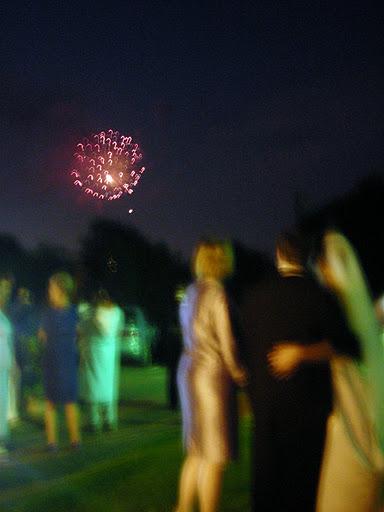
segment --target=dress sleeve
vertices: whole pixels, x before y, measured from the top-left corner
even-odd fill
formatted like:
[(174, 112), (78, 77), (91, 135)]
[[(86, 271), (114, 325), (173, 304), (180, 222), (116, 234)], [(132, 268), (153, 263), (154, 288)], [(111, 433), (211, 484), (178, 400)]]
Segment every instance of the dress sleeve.
[(224, 290), (218, 290), (214, 301), (212, 314), (213, 318), (214, 330), (218, 340), (224, 364), (234, 381), (239, 382), (244, 381), (245, 377), (245, 372), (239, 361), (237, 346), (234, 336), (230, 318), (228, 302)]

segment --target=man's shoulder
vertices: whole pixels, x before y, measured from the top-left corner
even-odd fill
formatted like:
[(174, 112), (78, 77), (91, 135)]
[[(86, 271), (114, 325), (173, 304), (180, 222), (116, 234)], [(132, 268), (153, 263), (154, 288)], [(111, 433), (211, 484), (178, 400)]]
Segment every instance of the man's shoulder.
[(243, 290), (239, 304), (240, 311), (245, 314), (256, 309), (259, 311), (265, 307), (269, 303), (274, 300), (274, 297), (280, 288), (280, 277), (269, 277), (271, 278), (266, 278), (259, 282), (247, 285)]
[(306, 293), (311, 293), (315, 295), (326, 295), (327, 293), (315, 278), (309, 274), (304, 274), (299, 276), (283, 277), (281, 281), (283, 287), (295, 290), (301, 290)]
[(262, 278), (263, 279), (255, 283), (251, 283), (245, 287), (245, 295), (258, 297), (272, 290), (279, 288), (284, 285), (283, 278), (278, 275), (273, 275)]

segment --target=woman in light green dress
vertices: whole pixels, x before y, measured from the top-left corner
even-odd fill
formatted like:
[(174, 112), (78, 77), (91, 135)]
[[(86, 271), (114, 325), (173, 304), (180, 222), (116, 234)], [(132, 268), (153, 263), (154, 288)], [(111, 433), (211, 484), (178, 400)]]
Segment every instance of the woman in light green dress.
[(89, 406), (91, 428), (95, 431), (101, 431), (104, 422), (105, 427), (110, 430), (117, 428), (117, 412), (120, 357), (120, 337), (124, 324), (124, 314), (121, 308), (112, 302), (105, 290), (100, 290), (96, 297), (95, 303), (82, 313), (79, 330), (80, 334), (80, 349), (81, 353), (80, 372), (80, 396)]
[(8, 421), (9, 397), (9, 375), (14, 362), (13, 339), (13, 331), (12, 326), (4, 310), (9, 298), (12, 288), (12, 281), (10, 277), (6, 275), (0, 275), (0, 457), (7, 453), (5, 445), (8, 437)]

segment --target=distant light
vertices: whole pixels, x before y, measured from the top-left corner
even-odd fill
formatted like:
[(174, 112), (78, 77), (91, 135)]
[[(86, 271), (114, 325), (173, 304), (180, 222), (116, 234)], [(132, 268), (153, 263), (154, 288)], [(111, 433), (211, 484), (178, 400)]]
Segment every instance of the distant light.
[(131, 214), (132, 214), (134, 210), (132, 209), (133, 208), (129, 209), (128, 213)]

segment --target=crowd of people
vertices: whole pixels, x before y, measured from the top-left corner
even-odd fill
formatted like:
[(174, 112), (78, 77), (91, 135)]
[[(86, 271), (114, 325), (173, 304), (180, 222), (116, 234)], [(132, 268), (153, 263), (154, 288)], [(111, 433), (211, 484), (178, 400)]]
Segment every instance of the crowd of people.
[[(252, 509), (256, 512), (375, 512), (383, 510), (384, 488), (384, 352), (382, 336), (383, 300), (374, 303), (358, 256), (350, 241), (338, 230), (323, 231), (315, 250), (309, 251), (301, 234), (295, 231), (283, 233), (276, 242), (276, 273), (255, 284), (250, 283), (236, 304), (231, 299), (223, 282), (234, 269), (234, 256), (230, 243), (206, 240), (197, 246), (193, 258), (194, 281), (186, 290), (179, 307), (183, 350), (178, 363), (177, 380), (181, 409), (185, 458), (181, 467), (176, 512), (192, 512), (197, 501), (201, 512), (218, 511), (224, 469), (238, 454), (237, 386), (247, 392), (253, 418), (251, 470)], [(118, 424), (119, 338), (124, 325), (124, 313), (104, 289), (99, 289), (90, 302), (74, 305), (75, 282), (68, 273), (60, 272), (51, 276), (47, 288), (47, 306), (38, 312), (28, 289), (18, 289), (16, 304), (9, 303), (14, 283), (10, 275), (0, 275), (0, 459), (7, 456), (9, 420), (17, 416), (16, 402), (22, 415), (28, 404), (28, 385), (34, 378), (27, 346), (34, 340), (41, 346), (47, 451), (59, 450), (56, 421), (58, 406), (64, 407), (70, 447), (77, 451), (81, 445), (78, 405), (79, 398), (86, 404), (89, 429), (96, 433), (116, 429)]]
[(9, 423), (21, 417), (28, 417), (28, 394), (34, 381), (38, 381), (38, 369), (41, 373), (45, 403), (45, 413), (46, 449), (51, 452), (57, 451), (59, 447), (57, 432), (57, 407), (64, 407), (70, 447), (76, 451), (81, 445), (78, 404), (80, 398), (87, 407), (88, 429), (97, 432), (116, 429), (118, 424), (118, 394), (120, 355), (120, 338), (124, 325), (124, 314), (121, 308), (112, 301), (107, 291), (101, 288), (96, 292), (91, 302), (84, 302), (79, 305), (74, 305), (75, 281), (67, 272), (58, 272), (49, 279), (47, 290), (47, 306), (39, 309), (33, 303), (30, 291), (24, 288), (18, 290), (16, 303), (11, 302), (13, 279), (11, 275), (0, 275), (0, 458), (4, 461), (8, 457), (9, 434)]
[(247, 288), (236, 311), (222, 283), (233, 269), (233, 256), (228, 245), (217, 242), (203, 242), (197, 248), (193, 259), (194, 283), (189, 286), (179, 309), (184, 346), (179, 366), (178, 379), (182, 410), (184, 443), (186, 455), (180, 474), (179, 495), (175, 512), (191, 512), (197, 500), (201, 512), (218, 511), (223, 471), (228, 461), (237, 457), (237, 419), (234, 404), (234, 387), (239, 385), (247, 391), (253, 417), (252, 444), (252, 509), (256, 512), (377, 512), (383, 510), (384, 470), (384, 353), (381, 328), (359, 258), (350, 242), (341, 232), (329, 230), (323, 233), (314, 254), (309, 254), (303, 237), (294, 232), (281, 235), (276, 246), (277, 274)]

